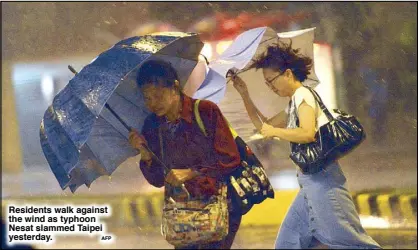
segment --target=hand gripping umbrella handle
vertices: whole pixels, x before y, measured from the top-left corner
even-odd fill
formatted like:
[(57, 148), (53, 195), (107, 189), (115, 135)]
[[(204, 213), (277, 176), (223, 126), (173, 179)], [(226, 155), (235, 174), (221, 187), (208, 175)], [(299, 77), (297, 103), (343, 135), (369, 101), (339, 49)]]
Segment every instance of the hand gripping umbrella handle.
[[(155, 154), (145, 143), (144, 146), (158, 162), (164, 167), (167, 172), (171, 171), (170, 170)], [(184, 183), (182, 183), (181, 186), (182, 190), (187, 194), (188, 200), (190, 200), (191, 196)], [(175, 203), (175, 201), (170, 197), (171, 198), (171, 202)]]

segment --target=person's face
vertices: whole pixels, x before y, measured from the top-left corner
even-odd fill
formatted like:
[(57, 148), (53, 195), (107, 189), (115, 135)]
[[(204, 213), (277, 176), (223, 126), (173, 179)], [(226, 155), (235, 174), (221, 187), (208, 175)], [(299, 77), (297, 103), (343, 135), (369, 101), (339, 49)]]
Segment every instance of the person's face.
[(159, 84), (147, 84), (141, 88), (147, 108), (153, 113), (154, 113), (158, 116), (162, 116), (166, 115), (173, 106), (175, 101), (178, 96), (178, 91), (176, 91), (176, 88), (171, 88), (165, 87)]
[(265, 80), (266, 85), (271, 89), (277, 94), (282, 97), (285, 97), (290, 95), (291, 91), (291, 75), (289, 71), (290, 70), (287, 70), (283, 73), (273, 69), (269, 68), (263, 68), (263, 73)]

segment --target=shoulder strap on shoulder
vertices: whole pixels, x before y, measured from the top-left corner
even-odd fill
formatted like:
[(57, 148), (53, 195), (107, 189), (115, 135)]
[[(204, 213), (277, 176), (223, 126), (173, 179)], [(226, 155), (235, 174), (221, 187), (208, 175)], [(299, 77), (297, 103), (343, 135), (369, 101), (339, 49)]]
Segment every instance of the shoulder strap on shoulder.
[[(200, 129), (205, 136), (207, 136), (207, 135), (206, 131), (205, 126), (200, 116), (200, 114), (198, 106), (199, 106), (200, 100), (196, 100), (196, 101), (194, 105), (194, 112), (196, 120)], [(228, 126), (234, 139), (238, 136), (237, 132), (233, 129), (228, 120), (224, 119), (228, 122)]]
[(198, 108), (200, 101), (201, 100), (197, 99), (194, 104), (194, 111), (196, 122), (197, 122), (200, 129), (205, 136), (208, 136), (206, 132), (205, 126), (200, 116), (199, 108)]
[(233, 137), (235, 139), (237, 136), (238, 138), (238, 133), (234, 130), (236, 129), (233, 129), (228, 120), (225, 118), (226, 121)]

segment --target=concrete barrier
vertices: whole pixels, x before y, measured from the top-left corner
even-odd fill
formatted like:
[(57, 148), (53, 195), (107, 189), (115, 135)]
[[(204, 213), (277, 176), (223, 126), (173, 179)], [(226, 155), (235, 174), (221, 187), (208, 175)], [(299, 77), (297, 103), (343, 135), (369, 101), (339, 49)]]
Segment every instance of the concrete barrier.
[[(104, 220), (112, 226), (138, 227), (142, 229), (159, 227), (161, 220), (163, 204), (163, 192), (156, 193), (115, 196), (101, 196), (93, 197), (89, 196), (61, 197), (25, 197), (13, 199), (5, 199), (2, 203), (3, 213), (6, 205), (11, 203), (28, 204), (49, 204), (54, 205), (63, 204), (73, 204), (77, 205), (94, 203), (99, 204), (109, 204), (112, 208), (112, 216)], [(417, 206), (416, 193), (402, 194), (387, 192), (380, 193), (376, 192), (369, 192), (367, 193), (358, 193), (352, 194), (355, 205), (360, 214), (388, 218), (386, 219), (406, 220), (410, 221), (416, 225), (417, 215)], [(285, 191), (275, 191), (275, 199), (268, 199), (261, 204), (255, 205), (250, 212), (245, 215), (242, 220), (242, 226), (279, 226), (284, 219), (287, 211), (297, 194), (299, 190), (291, 190)]]
[(385, 218), (389, 220), (394, 220), (398, 221), (403, 220), (417, 223), (417, 205), (416, 194), (408, 194), (394, 193), (389, 192), (387, 193), (368, 193), (364, 194), (362, 193), (354, 194), (353, 196), (356, 206), (358, 210), (360, 215), (367, 215)]

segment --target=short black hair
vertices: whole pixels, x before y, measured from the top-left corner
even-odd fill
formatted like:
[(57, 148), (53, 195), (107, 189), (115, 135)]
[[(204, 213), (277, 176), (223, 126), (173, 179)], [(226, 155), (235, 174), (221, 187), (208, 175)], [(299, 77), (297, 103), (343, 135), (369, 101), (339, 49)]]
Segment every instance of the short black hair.
[(311, 58), (303, 55), (299, 53), (300, 49), (292, 49), (292, 41), (288, 44), (279, 41), (279, 43), (272, 45), (267, 48), (267, 53), (260, 56), (253, 61), (252, 68), (260, 69), (261, 68), (269, 68), (280, 71), (283, 74), (287, 69), (291, 70), (294, 76), (298, 81), (302, 82), (306, 80), (309, 74), (312, 67), (313, 62)]
[(176, 80), (179, 80), (177, 73), (170, 63), (160, 60), (148, 60), (141, 65), (137, 72), (136, 80), (139, 88), (140, 88), (147, 84), (157, 84), (164, 87), (173, 88)]

